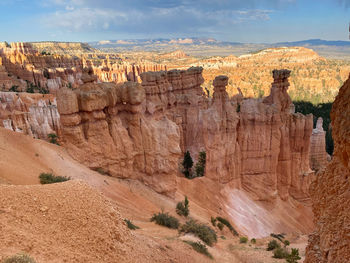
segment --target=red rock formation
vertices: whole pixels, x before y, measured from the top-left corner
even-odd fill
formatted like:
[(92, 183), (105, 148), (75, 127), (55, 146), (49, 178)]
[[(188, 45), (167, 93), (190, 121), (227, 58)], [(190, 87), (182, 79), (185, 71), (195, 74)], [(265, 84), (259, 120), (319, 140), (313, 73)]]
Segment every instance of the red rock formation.
[(24, 133), (37, 138), (47, 139), (48, 134), (53, 133), (58, 134), (60, 127), (60, 117), (56, 105), (56, 100), (54, 96), (50, 94), (32, 94), (24, 93), (4, 92), (0, 92), (0, 126), (15, 131)]
[(304, 116), (301, 114), (290, 113), (291, 101), (286, 91), (289, 85), (288, 81), (289, 71), (283, 70), (273, 72), (274, 83), (272, 83), (271, 94), (261, 101), (260, 99), (253, 99), (243, 100), (240, 106), (240, 121), (238, 141), (241, 148), (242, 160), (242, 185), (244, 189), (255, 194), (257, 199), (267, 199), (276, 197), (277, 193), (284, 200), (291, 196), (297, 199), (308, 198), (307, 187), (312, 180), (308, 157), (309, 155), (309, 144), (312, 128), (312, 115)]
[(102, 83), (98, 84), (88, 83), (81, 86), (76, 92), (65, 88), (58, 91), (58, 107), (61, 117), (62, 129), (61, 133), (62, 141), (74, 157), (91, 168), (103, 168), (107, 173), (118, 177), (139, 179), (159, 192), (172, 195), (176, 185), (175, 177), (181, 152), (178, 144), (179, 140), (179, 128), (165, 116), (158, 118), (149, 118), (143, 115), (145, 95), (144, 90), (139, 83), (127, 82), (121, 85), (117, 85), (113, 83)]
[(11, 43), (11, 46), (4, 46), (0, 47), (0, 52), (1, 62), (8, 75), (13, 77), (12, 82), (0, 79), (0, 85), (5, 86), (7, 90), (13, 85), (18, 85), (21, 91), (25, 91), (29, 84), (29, 82), (39, 87), (45, 88), (54, 93), (59, 88), (69, 83), (77, 85), (81, 83), (80, 78), (82, 70), (82, 65), (81, 60), (69, 56), (49, 55), (43, 55), (35, 51), (29, 43)]
[(167, 72), (151, 72), (141, 74), (142, 86), (129, 82), (117, 86), (111, 83), (96, 84), (86, 83), (75, 92), (65, 89), (58, 93), (58, 106), (61, 116), (63, 141), (76, 158), (92, 168), (102, 167), (112, 175), (122, 177), (140, 178), (158, 191), (171, 194), (176, 190), (175, 178), (178, 173), (177, 164), (182, 161), (180, 153), (189, 150), (196, 161), (199, 151), (205, 150), (207, 154), (206, 177), (223, 184), (230, 183), (233, 187), (242, 188), (259, 200), (266, 200), (279, 196), (285, 200), (291, 196), (297, 199), (308, 199), (308, 186), (312, 179), (312, 172), (309, 167), (309, 146), (312, 129), (312, 116), (290, 113), (291, 102), (287, 93), (289, 70), (274, 71), (274, 80), (270, 96), (264, 99), (230, 100), (225, 90), (228, 80), (226, 76), (219, 76), (214, 81), (214, 92), (212, 101), (205, 97), (201, 85), (203, 81), (201, 68), (191, 68), (186, 71), (174, 70)]
[(348, 79), (341, 88), (337, 97), (333, 104), (331, 113), (332, 125), (332, 134), (335, 146), (333, 158), (331, 162), (327, 167), (324, 172), (319, 173), (310, 190), (313, 203), (313, 210), (315, 218), (316, 228), (315, 232), (310, 235), (308, 248), (307, 249), (305, 263), (341, 263), (350, 262), (350, 179), (350, 118), (349, 120), (350, 112), (350, 79)]
[(93, 63), (89, 63), (93, 69), (93, 73), (98, 76), (99, 80), (106, 82), (110, 82), (121, 83), (127, 81), (141, 82), (140, 76), (142, 72), (154, 71), (167, 70), (165, 65), (150, 63), (142, 63), (138, 65), (134, 64), (126, 63), (120, 64), (114, 63), (116, 64), (111, 64), (108, 59), (103, 62), (101, 66), (94, 65)]
[(312, 132), (310, 147), (310, 165), (313, 170), (317, 171), (321, 170), (326, 167), (328, 163), (327, 159), (326, 144), (325, 137), (326, 133), (323, 129), (323, 120), (320, 116), (317, 121), (316, 127)]
[[(140, 74), (149, 71), (167, 70), (165, 65), (148, 62), (141, 62), (138, 64), (126, 62), (118, 60), (113, 62), (109, 59), (109, 55), (101, 54), (80, 54), (81, 58), (79, 58), (74, 55), (63, 55), (42, 53), (38, 53), (30, 43), (13, 43), (9, 46), (4, 43), (0, 45), (0, 87), (4, 90), (8, 90), (14, 85), (19, 87), (18, 91), (25, 91), (31, 83), (37, 86), (48, 90), (52, 93), (56, 93), (61, 87), (68, 86), (76, 87), (82, 83), (81, 77), (85, 67), (88, 68), (92, 73), (96, 75), (99, 81), (121, 83), (129, 80), (131, 81), (140, 82)], [(41, 46), (49, 47), (49, 51), (56, 46), (60, 50), (66, 47), (74, 50), (83, 48), (80, 43), (51, 43), (37, 43), (34, 45), (42, 50)]]

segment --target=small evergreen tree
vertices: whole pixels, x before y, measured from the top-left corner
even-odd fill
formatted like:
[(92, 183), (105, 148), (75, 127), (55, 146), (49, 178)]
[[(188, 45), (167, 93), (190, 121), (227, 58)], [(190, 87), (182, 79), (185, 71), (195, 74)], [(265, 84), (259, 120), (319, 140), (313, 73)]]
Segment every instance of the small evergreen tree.
[(193, 161), (189, 151), (186, 151), (184, 155), (184, 159), (182, 163), (182, 164), (184, 168), (184, 172), (183, 172), (186, 178), (191, 178), (191, 169), (193, 165)]
[(56, 134), (52, 133), (50, 133), (49, 135), (48, 133), (49, 142), (53, 144), (59, 145), (59, 143), (57, 141), (58, 136)]
[(199, 155), (198, 162), (196, 164), (195, 168), (196, 174), (197, 177), (201, 177), (204, 176), (206, 161), (206, 152), (204, 151), (200, 152), (199, 151)]
[(284, 240), (283, 243), (285, 247), (289, 246), (290, 244), (290, 242), (288, 240)]
[(19, 87), (15, 85), (13, 85), (9, 90), (9, 91), (14, 92), (18, 92), (18, 89)]
[(295, 248), (294, 249), (293, 247), (291, 252), (286, 258), (287, 263), (296, 263), (302, 258), (299, 255), (299, 250)]

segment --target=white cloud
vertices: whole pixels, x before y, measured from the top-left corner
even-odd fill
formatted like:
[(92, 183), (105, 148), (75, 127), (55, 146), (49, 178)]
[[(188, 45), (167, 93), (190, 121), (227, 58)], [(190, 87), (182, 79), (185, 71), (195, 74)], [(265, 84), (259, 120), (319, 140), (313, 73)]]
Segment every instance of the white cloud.
[(50, 27), (65, 28), (69, 29), (73, 31), (82, 31), (87, 30), (87, 31), (100, 28), (107, 29), (109, 28), (110, 23), (121, 23), (126, 22), (130, 18), (126, 14), (112, 10), (95, 9), (87, 8), (75, 8), (71, 9), (58, 11), (52, 14), (47, 15), (43, 18), (45, 25)]
[(65, 30), (69, 30), (75, 32), (90, 32), (94, 31), (99, 32), (107, 31), (109, 32), (145, 35), (153, 35), (171, 34), (195, 36), (199, 34), (206, 35), (206, 33), (223, 34), (226, 32), (231, 31), (232, 27), (238, 24), (269, 20), (273, 8), (260, 9), (255, 7), (257, 2), (271, 2), (273, 7), (277, 3), (295, 0), (247, 0), (243, 1), (239, 0), (221, 0), (217, 1), (209, 0), (139, 0), (120, 0), (116, 1), (106, 0), (49, 0), (52, 4), (56, 6), (57, 11), (53, 13), (45, 15), (43, 19), (45, 25), (51, 28)]

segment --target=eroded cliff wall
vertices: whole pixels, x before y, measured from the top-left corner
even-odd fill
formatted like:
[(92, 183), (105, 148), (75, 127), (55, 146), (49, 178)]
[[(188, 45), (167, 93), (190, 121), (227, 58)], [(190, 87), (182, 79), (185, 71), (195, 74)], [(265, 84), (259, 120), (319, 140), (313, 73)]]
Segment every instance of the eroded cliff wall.
[(331, 115), (333, 132), (332, 133), (335, 147), (333, 159), (324, 172), (318, 174), (317, 178), (310, 189), (313, 203), (313, 209), (316, 226), (315, 232), (310, 235), (306, 256), (305, 263), (341, 263), (350, 262), (350, 163), (350, 80), (348, 79), (341, 88), (333, 105)]
[[(26, 43), (19, 42), (8, 44), (3, 41), (0, 45), (0, 89), (7, 91), (14, 86), (17, 86), (18, 91), (26, 91), (34, 85), (38, 89), (33, 92), (38, 92), (39, 88), (43, 91), (55, 94), (60, 87), (76, 87), (83, 83), (82, 78), (83, 71), (95, 74), (97, 78), (95, 82), (112, 82), (121, 83), (129, 80), (131, 81), (140, 82), (140, 74), (149, 71), (153, 71), (166, 70), (166, 66), (161, 64), (156, 64), (151, 62), (143, 61), (137, 64), (125, 62), (122, 58), (112, 54), (112, 55), (95, 52), (91, 49), (91, 53), (82, 53), (78, 51), (82, 49), (89, 50), (84, 44), (78, 43), (60, 43), (56, 42)], [(66, 49), (69, 54), (60, 52)]]
[(145, 73), (141, 74), (142, 84), (128, 82), (118, 85), (111, 83), (86, 83), (77, 90), (61, 89), (58, 93), (58, 109), (61, 115), (61, 140), (75, 158), (94, 169), (101, 168), (113, 176), (139, 179), (159, 192), (173, 195), (176, 189), (176, 176), (181, 176), (179, 166), (184, 151), (189, 150), (196, 161), (199, 151), (206, 151), (207, 156), (206, 177), (222, 185), (229, 184), (234, 188), (243, 189), (252, 195), (257, 200), (269, 200), (279, 197), (285, 201), (290, 197), (300, 200), (308, 200), (308, 187), (313, 177), (309, 162), (310, 138), (312, 131), (312, 117), (293, 113), (291, 101), (287, 93), (289, 70), (275, 71), (270, 96), (263, 99), (244, 99), (241, 95), (230, 99), (225, 90), (228, 80), (226, 76), (219, 76), (214, 81), (214, 93), (212, 99), (206, 97), (201, 87), (203, 81), (201, 68), (191, 68), (187, 70), (177, 70)]
[(60, 128), (60, 116), (57, 110), (56, 99), (52, 94), (32, 94), (26, 93), (4, 92), (0, 92), (0, 126), (13, 131), (24, 133), (36, 138), (47, 139), (48, 134), (57, 134)]

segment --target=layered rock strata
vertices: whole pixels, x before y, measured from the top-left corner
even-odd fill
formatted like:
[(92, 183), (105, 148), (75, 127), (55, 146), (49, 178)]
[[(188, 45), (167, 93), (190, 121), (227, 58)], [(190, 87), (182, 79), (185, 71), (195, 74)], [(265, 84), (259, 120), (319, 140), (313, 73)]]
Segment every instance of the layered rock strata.
[(319, 171), (326, 167), (328, 163), (327, 158), (328, 156), (326, 150), (326, 142), (325, 137), (326, 133), (323, 129), (323, 120), (320, 116), (317, 121), (316, 127), (312, 132), (310, 147), (310, 165), (313, 170), (318, 171)]
[(315, 218), (316, 227), (315, 232), (310, 235), (306, 256), (305, 263), (337, 263), (350, 262), (350, 159), (350, 103), (350, 80), (348, 79), (341, 88), (333, 104), (331, 113), (332, 127), (332, 133), (335, 147), (333, 157), (331, 162), (327, 167), (324, 172), (318, 174), (317, 178), (310, 189), (313, 203), (313, 210)]
[(141, 73), (142, 85), (132, 82), (117, 85), (113, 83), (86, 83), (76, 90), (63, 89), (58, 92), (58, 109), (61, 115), (61, 134), (62, 142), (75, 158), (92, 168), (102, 168), (112, 176), (140, 179), (158, 192), (173, 195), (176, 189), (176, 176), (180, 175), (179, 165), (184, 151), (189, 150), (196, 161), (199, 151), (206, 151), (207, 161), (205, 176), (221, 184), (229, 184), (234, 188), (244, 189), (257, 200), (269, 200), (279, 197), (285, 200), (290, 197), (300, 200), (308, 199), (308, 187), (314, 176), (309, 164), (310, 137), (312, 132), (312, 115), (305, 116), (299, 113), (292, 113), (292, 103), (287, 93), (289, 70), (273, 71), (274, 80), (270, 96), (263, 99), (244, 99), (239, 96), (232, 99), (228, 97), (226, 90), (228, 78), (224, 76), (217, 77), (214, 81), (214, 93), (212, 99), (206, 97), (201, 87), (203, 81), (202, 68), (191, 68), (186, 70)]
[(53, 93), (61, 87), (69, 84), (74, 85), (78, 85), (82, 83), (80, 79), (82, 72), (82, 61), (75, 57), (55, 55), (44, 55), (38, 52), (28, 43), (11, 43), (11, 45), (4, 45), (0, 46), (0, 53), (2, 70), (7, 72), (7, 74), (11, 81), (8, 79), (0, 78), (0, 85), (3, 90), (8, 90), (13, 86), (18, 86), (19, 90), (17, 91), (25, 91), (31, 84), (49, 91)]
[[(119, 57), (109, 58), (114, 55), (89, 53), (82, 53), (78, 50), (85, 50), (89, 51), (89, 47), (80, 43), (21, 43), (22, 42), (7, 44), (6, 42), (0, 43), (0, 88), (4, 91), (8, 91), (12, 86), (17, 86), (19, 91), (27, 91), (31, 84), (55, 94), (60, 87), (76, 87), (83, 83), (81, 78), (84, 70), (88, 70), (97, 76), (97, 82), (114, 82), (119, 83), (127, 81), (131, 81), (140, 82), (140, 74), (149, 71), (153, 71), (166, 70), (166, 66), (145, 61), (141, 62), (137, 64), (125, 62)], [(59, 52), (65, 49), (71, 50), (70, 54), (66, 54)], [(36, 49), (41, 50), (40, 54)], [(75, 55), (74, 51), (78, 52)]]
[(4, 127), (10, 130), (24, 133), (36, 138), (46, 139), (49, 134), (57, 134), (60, 128), (60, 117), (57, 109), (56, 98), (50, 94), (33, 94), (9, 92), (0, 92), (0, 126)]
[(116, 177), (137, 179), (153, 187), (156, 191), (167, 194), (175, 192), (175, 178), (181, 151), (178, 143), (180, 139), (178, 126), (164, 115), (156, 118), (143, 114), (145, 107), (145, 90), (140, 84), (133, 82), (127, 82), (121, 85), (117, 85), (113, 83), (84, 83), (77, 92), (63, 87), (58, 93), (58, 109), (61, 115), (62, 128), (60, 134), (62, 141), (74, 157), (91, 168), (101, 168), (107, 173)]

